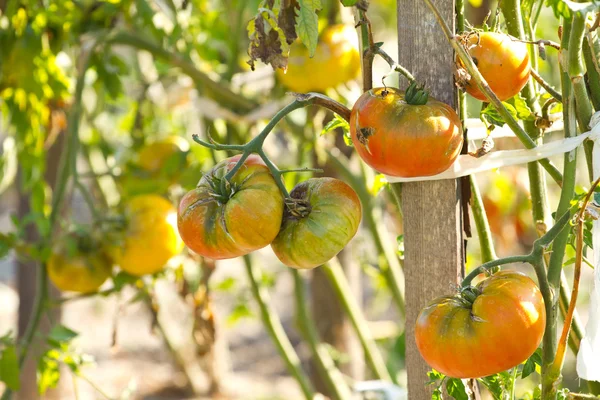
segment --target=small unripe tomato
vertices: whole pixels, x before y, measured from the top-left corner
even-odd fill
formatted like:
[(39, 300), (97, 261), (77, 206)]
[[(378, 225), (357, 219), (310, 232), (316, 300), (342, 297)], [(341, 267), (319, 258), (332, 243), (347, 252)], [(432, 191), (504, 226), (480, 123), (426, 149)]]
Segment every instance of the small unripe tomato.
[[(497, 97), (502, 101), (508, 100), (520, 92), (526, 84), (529, 78), (531, 69), (528, 50), (526, 44), (519, 42), (504, 34), (492, 32), (484, 32), (482, 33), (469, 35), (467, 41), (467, 48), (481, 74)], [(469, 94), (479, 100), (486, 101), (484, 94), (480, 91), (472, 77), (463, 87)]]
[(405, 93), (393, 88), (375, 88), (364, 93), (353, 106), (349, 123), (352, 142), (362, 160), (374, 169), (389, 176), (414, 177), (435, 175), (449, 168), (460, 153), (463, 143), (463, 134), (461, 122), (455, 111), (448, 105), (428, 96), (426, 92), (411, 85)]
[(361, 220), (362, 210), (360, 201), (355, 191), (343, 181), (332, 178), (313, 178), (299, 184), (290, 193), (291, 198), (288, 202), (279, 234), (271, 244), (272, 249), (281, 262), (290, 267), (300, 269), (307, 269), (314, 268), (327, 262), (340, 252), (356, 234)]
[(168, 167), (173, 171), (177, 171), (185, 165), (187, 156), (186, 152), (189, 148), (188, 142), (184, 139), (178, 136), (170, 136), (165, 138), (154, 141), (142, 147), (138, 154), (137, 165), (142, 169), (150, 173), (156, 173), (163, 168)]
[(515, 271), (501, 271), (482, 281), (475, 287), (464, 288), (458, 295), (441, 297), (434, 300), (421, 311), (415, 324), (415, 337), (418, 350), (424, 359), (431, 367), (448, 376), (456, 378), (477, 378), (492, 375), (519, 365), (535, 352), (541, 341), (544, 333), (546, 317), (544, 301), (541, 293), (535, 282), (525, 275)]
[(357, 78), (360, 70), (360, 57), (356, 31), (351, 26), (341, 25), (334, 25), (325, 29), (319, 39), (314, 56), (310, 59), (308, 50), (305, 45), (297, 41), (291, 46), (287, 71), (278, 69), (276, 73), (278, 80), (291, 91), (302, 93), (313, 91), (323, 92), (328, 89)]
[(241, 256), (264, 247), (271, 243), (278, 234), (283, 214), (283, 196), (273, 176), (261, 158), (255, 155), (250, 155), (230, 179), (225, 179), (228, 172), (232, 170), (240, 159), (239, 155), (222, 161), (202, 177), (197, 187), (189, 192), (181, 199), (178, 210), (177, 225), (182, 238), (188, 248), (200, 255), (214, 259), (226, 259)]

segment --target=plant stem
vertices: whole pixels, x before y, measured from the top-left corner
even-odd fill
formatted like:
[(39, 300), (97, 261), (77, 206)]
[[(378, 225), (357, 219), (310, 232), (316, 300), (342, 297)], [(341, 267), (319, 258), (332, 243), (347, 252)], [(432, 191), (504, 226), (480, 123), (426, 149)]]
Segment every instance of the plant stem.
[(527, 255), (523, 255), (511, 256), (503, 258), (496, 259), (485, 263), (476, 268), (467, 275), (463, 280), (461, 284), (462, 287), (468, 287), (471, 283), (474, 278), (481, 274), (486, 272), (491, 269), (500, 266), (515, 263), (532, 263), (534, 260), (531, 254)]
[(600, 111), (600, 67), (598, 64), (597, 56), (600, 52), (600, 45), (598, 41), (597, 33), (587, 30), (586, 34), (585, 43), (583, 47), (583, 53), (587, 74), (587, 78), (590, 88), (590, 95), (595, 111)]
[[(585, 18), (586, 14), (578, 12), (573, 15), (571, 32), (569, 36), (569, 41), (568, 60), (568, 74), (571, 80), (573, 93), (575, 98), (576, 114), (581, 132), (584, 132), (588, 130), (591, 117), (593, 113), (593, 109), (588, 94), (584, 77), (585, 72), (584, 70), (582, 54), (583, 41), (586, 27), (585, 24)], [(589, 179), (593, 180), (592, 159), (593, 142), (588, 140), (584, 143), (584, 147), (588, 169)]]
[[(84, 77), (88, 67), (91, 54), (100, 43), (104, 40), (104, 36), (97, 36), (92, 42), (89, 48), (81, 54), (81, 68), (78, 75), (73, 102), (68, 119), (68, 139), (65, 144), (65, 148), (60, 163), (56, 186), (53, 195), (51, 212), (49, 218), (50, 228), (48, 237), (42, 239), (46, 242), (51, 241), (61, 209), (68, 181), (76, 161), (76, 152), (79, 142), (79, 124), (81, 113), (81, 100), (83, 89), (85, 84)], [(48, 276), (45, 264), (41, 264), (36, 275), (36, 296), (31, 315), (20, 346), (19, 367), (22, 368), (26, 360), (33, 339), (45, 308), (48, 296)], [(2, 400), (7, 400), (11, 398), (13, 392), (8, 388), (2, 395)]]
[[(543, 344), (543, 371), (542, 394), (544, 399), (551, 399), (556, 397), (559, 376), (552, 375), (550, 368), (554, 361), (557, 343), (558, 310), (556, 304), (547, 311), (546, 326)], [(563, 116), (565, 137), (572, 137), (576, 136), (575, 106), (571, 83), (568, 73), (564, 68), (564, 62), (569, 59), (571, 26), (571, 21), (564, 19), (563, 26), (562, 45), (559, 54), (561, 74), (561, 82), (563, 97)], [(564, 177), (563, 186), (557, 210), (558, 216), (570, 208), (575, 189), (576, 167), (576, 150), (564, 155)], [(568, 239), (569, 231), (565, 229), (554, 241), (548, 267), (548, 278), (550, 285), (558, 291), (560, 286), (560, 281), (565, 251)]]
[(548, 367), (544, 376), (544, 382), (550, 383), (552, 388), (556, 387), (560, 378), (564, 362), (564, 358), (566, 353), (567, 342), (574, 314), (578, 295), (582, 261), (583, 255), (585, 214), (592, 195), (600, 180), (599, 177), (593, 184), (589, 190), (582, 204), (577, 217), (577, 227), (576, 250), (573, 284), (570, 302), (565, 318), (561, 336), (558, 343), (555, 357), (553, 363)]
[(472, 194), (471, 201), (471, 207), (480, 243), (482, 261), (485, 263), (497, 259), (495, 251), (491, 232), (485, 209), (484, 209), (482, 197), (474, 175), (470, 175), (471, 193)]
[(552, 307), (552, 295), (548, 283), (543, 263), (544, 250), (549, 246), (564, 229), (568, 224), (571, 218), (571, 211), (567, 210), (556, 222), (552, 228), (548, 230), (546, 234), (536, 240), (530, 253), (526, 255), (511, 256), (490, 261), (483, 264), (469, 273), (462, 281), (461, 286), (465, 287), (469, 286), (474, 278), (492, 268), (503, 265), (514, 263), (530, 263), (535, 269), (538, 276), (538, 282), (546, 303), (546, 308)]
[(298, 270), (293, 269), (291, 272), (294, 278), (295, 290), (295, 300), (300, 328), (306, 339), (320, 371), (321, 376), (328, 386), (335, 400), (350, 400), (352, 396), (350, 389), (343, 376), (336, 366), (330, 354), (323, 343), (319, 339), (317, 331), (307, 309), (307, 302), (304, 291), (305, 289), (303, 280)]
[[(472, 59), (464, 47), (454, 36), (440, 14), (432, 0), (424, 0), (432, 11), (448, 40), (469, 73), (487, 99), (503, 118), (505, 122), (527, 149), (535, 148), (536, 144), (533, 140), (521, 127), (512, 115), (511, 115), (491, 89), (478, 70)], [(554, 165), (547, 159), (543, 159), (538, 161), (548, 172), (555, 181), (560, 185), (562, 184), (562, 175)]]
[(251, 288), (254, 298), (260, 309), (262, 320), (274, 344), (275, 344), (289, 371), (297, 381), (304, 395), (307, 400), (313, 400), (315, 393), (308, 377), (302, 369), (301, 362), (290, 341), (277, 314), (271, 305), (270, 297), (267, 290), (259, 285), (261, 270), (255, 265), (253, 265), (250, 255), (245, 255), (243, 258)]
[(191, 61), (185, 59), (177, 54), (167, 50), (158, 45), (147, 40), (134, 33), (123, 31), (113, 33), (109, 39), (110, 43), (130, 46), (139, 50), (144, 50), (150, 52), (153, 56), (161, 59), (175, 67), (179, 68), (195, 82), (199, 88), (209, 93), (211, 97), (223, 104), (239, 111), (251, 111), (256, 105), (239, 94), (232, 91), (227, 87), (214, 81), (194, 66)]
[(549, 94), (555, 99), (560, 102), (562, 102), (562, 94), (560, 93), (547, 82), (542, 78), (536, 70), (532, 68), (530, 72), (532, 77), (546, 90), (548, 94)]
[[(374, 243), (376, 252), (380, 257), (378, 260), (379, 267), (391, 291), (392, 297), (396, 305), (401, 316), (405, 316), (405, 310), (404, 293), (402, 287), (403, 277), (401, 263), (391, 247), (386, 245), (390, 240), (384, 240), (385, 234), (384, 227), (380, 217), (374, 213), (374, 197), (369, 193), (365, 183), (365, 178), (361, 179), (351, 171), (346, 158), (339, 154), (328, 153), (333, 166), (338, 172), (352, 187), (356, 191), (363, 206), (363, 220), (370, 233)], [(392, 188), (397, 185), (391, 185)]]
[(366, 359), (375, 378), (387, 381), (395, 381), (388, 371), (385, 363), (369, 329), (365, 318), (359, 305), (357, 304), (352, 296), (352, 291), (347, 281), (342, 268), (336, 256), (335, 257), (322, 267), (337, 295), (352, 323), (363, 349)]
[(283, 182), (282, 173), (271, 161), (265, 153), (263, 147), (265, 140), (279, 121), (293, 111), (311, 105), (317, 105), (328, 109), (338, 114), (347, 121), (349, 121), (350, 115), (350, 110), (340, 103), (324, 95), (312, 92), (305, 94), (296, 94), (296, 99), (281, 110), (274, 116), (260, 133), (253, 139), (243, 145), (239, 145), (221, 144), (217, 143), (209, 137), (210, 143), (204, 141), (197, 135), (192, 136), (194, 141), (203, 146), (213, 150), (243, 152), (242, 156), (232, 170), (229, 171), (225, 178), (229, 180), (232, 178), (250, 154), (258, 154), (262, 159), (269, 169), (274, 178), (277, 185), (286, 198), (289, 198), (289, 194)]

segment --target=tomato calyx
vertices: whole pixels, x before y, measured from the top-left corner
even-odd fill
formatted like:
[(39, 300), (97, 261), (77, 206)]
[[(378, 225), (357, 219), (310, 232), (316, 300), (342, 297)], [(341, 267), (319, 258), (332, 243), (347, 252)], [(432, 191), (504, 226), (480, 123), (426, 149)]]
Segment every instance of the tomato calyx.
[(461, 302), (468, 308), (472, 308), (473, 304), (476, 299), (483, 292), (477, 288), (473, 286), (466, 286), (468, 287), (462, 288), (458, 296)]
[(425, 90), (423, 85), (418, 85), (414, 80), (405, 91), (405, 100), (407, 104), (412, 105), (426, 105), (430, 94)]
[(312, 207), (309, 200), (307, 199), (308, 195), (308, 186), (306, 182), (302, 182), (295, 187), (290, 193), (290, 197), (285, 199), (286, 209), (284, 219), (288, 219), (290, 218), (297, 219), (301, 219), (307, 217), (310, 213), (312, 211)]
[(210, 186), (211, 191), (210, 195), (217, 201), (221, 204), (227, 203), (230, 198), (239, 190), (239, 185), (231, 182), (224, 177), (220, 177), (214, 174), (210, 174), (208, 177), (208, 182)]

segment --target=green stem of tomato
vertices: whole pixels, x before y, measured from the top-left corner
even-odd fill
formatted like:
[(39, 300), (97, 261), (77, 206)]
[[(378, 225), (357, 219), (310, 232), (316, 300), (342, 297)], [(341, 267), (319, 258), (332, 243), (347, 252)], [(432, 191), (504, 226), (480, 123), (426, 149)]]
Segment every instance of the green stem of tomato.
[[(588, 130), (593, 110), (592, 104), (589, 96), (584, 78), (585, 72), (583, 56), (583, 42), (586, 28), (585, 24), (586, 14), (578, 12), (573, 15), (572, 27), (569, 37), (568, 66), (568, 73), (571, 81), (576, 107), (576, 115), (579, 125), (580, 131), (584, 132)], [(588, 169), (589, 179), (591, 182), (593, 178), (592, 163), (592, 158), (593, 142), (588, 140), (584, 144), (585, 153)]]
[(474, 175), (470, 175), (471, 195), (472, 193), (471, 202), (471, 208), (479, 239), (481, 252), (481, 258), (484, 263), (497, 259), (495, 251), (491, 232), (485, 209), (484, 209), (482, 197)]
[[(572, 50), (570, 38), (572, 25), (570, 20), (563, 20), (563, 33), (561, 43), (561, 49), (559, 53), (559, 66), (561, 73), (561, 82), (563, 97), (563, 116), (565, 137), (574, 137), (577, 133), (575, 113), (575, 100), (566, 62), (571, 58), (570, 54)], [(543, 399), (556, 397), (558, 383), (560, 372), (556, 373), (549, 370), (554, 361), (557, 344), (558, 306), (554, 304), (547, 312), (546, 329), (543, 342), (542, 391)], [(558, 216), (570, 208), (575, 189), (576, 169), (576, 152), (571, 152), (564, 155), (564, 182), (557, 210)], [(551, 286), (557, 290), (560, 286), (560, 280), (569, 231), (565, 230), (559, 234), (553, 244), (553, 249), (548, 266), (548, 279)]]
[(270, 297), (268, 291), (259, 284), (261, 272), (258, 266), (252, 262), (250, 255), (245, 255), (243, 258), (251, 288), (252, 294), (260, 309), (262, 320), (273, 342), (276, 346), (288, 369), (298, 383), (302, 392), (307, 400), (312, 400), (315, 394), (314, 390), (307, 375), (302, 369), (301, 362), (290, 341), (277, 314), (271, 305)]
[(283, 172), (274, 165), (264, 151), (263, 147), (266, 139), (277, 124), (280, 121), (292, 111), (312, 105), (320, 106), (329, 109), (348, 121), (350, 117), (350, 110), (340, 103), (324, 95), (312, 92), (305, 94), (296, 94), (296, 99), (278, 112), (255, 138), (243, 145), (218, 144), (210, 138), (210, 143), (200, 139), (198, 135), (193, 135), (193, 140), (197, 143), (212, 150), (223, 151), (231, 151), (242, 152), (241, 158), (232, 169), (226, 174), (225, 179), (231, 180), (235, 174), (243, 164), (250, 154), (258, 154), (267, 166), (274, 178), (277, 185), (286, 198), (290, 197), (282, 179)]
[(538, 282), (543, 296), (546, 303), (546, 308), (552, 307), (553, 299), (553, 295), (548, 284), (543, 258), (545, 249), (549, 246), (564, 229), (568, 225), (572, 215), (571, 210), (567, 210), (555, 224), (546, 234), (539, 238), (534, 242), (532, 251), (526, 255), (511, 256), (490, 261), (483, 264), (469, 273), (463, 280), (461, 284), (462, 287), (467, 287), (471, 284), (472, 280), (480, 274), (498, 266), (514, 263), (530, 263), (534, 268), (538, 277)]
[(546, 91), (549, 94), (556, 100), (559, 102), (562, 102), (562, 94), (559, 92), (543, 79), (536, 69), (532, 68), (531, 71), (531, 75), (541, 87), (543, 87)]
[(389, 373), (384, 360), (368, 327), (368, 325), (359, 305), (356, 302), (352, 295), (352, 291), (339, 262), (336, 256), (322, 267), (337, 295), (346, 313), (349, 317), (364, 351), (366, 360), (375, 378), (380, 380), (391, 381), (397, 383)]
[[(403, 279), (402, 266), (401, 262), (391, 246), (386, 244), (393, 243), (393, 240), (386, 240), (385, 226), (381, 220), (381, 216), (375, 213), (374, 197), (369, 192), (366, 186), (364, 174), (362, 178), (356, 175), (352, 172), (348, 163), (347, 159), (340, 154), (333, 154), (328, 151), (332, 165), (344, 179), (356, 192), (363, 206), (363, 220), (372, 237), (376, 252), (380, 257), (378, 264), (386, 283), (390, 289), (393, 299), (402, 317), (405, 315), (405, 309), (404, 294), (402, 286)], [(394, 187), (400, 185), (390, 185)]]
[[(456, 38), (452, 33), (440, 14), (432, 0), (424, 0), (434, 14), (446, 37), (467, 70), (476, 83), (478, 87), (487, 99), (503, 118), (506, 123), (528, 150), (537, 146), (534, 140), (523, 129), (509, 112), (491, 89), (477, 68), (472, 59), (462, 44)], [(562, 185), (562, 176), (559, 170), (547, 159), (538, 160), (539, 162), (559, 185)]]
[(600, 67), (598, 61), (597, 55), (600, 54), (600, 44), (598, 41), (598, 37), (596, 32), (590, 32), (589, 28), (586, 28), (586, 34), (585, 43), (583, 47), (583, 52), (584, 58), (590, 90), (590, 95), (595, 111), (600, 111)]
[(304, 282), (298, 270), (292, 269), (291, 272), (294, 278), (295, 290), (295, 300), (299, 326), (309, 346), (320, 373), (321, 378), (325, 381), (334, 399), (341, 400), (349, 400), (353, 397), (351, 391), (344, 377), (336, 366), (325, 344), (321, 342), (312, 318), (310, 316), (307, 307), (308, 301), (306, 300)]
[(221, 104), (237, 111), (246, 112), (250, 111), (256, 107), (255, 103), (234, 92), (226, 86), (214, 81), (207, 75), (195, 67), (191, 61), (156, 44), (134, 33), (124, 31), (120, 31), (110, 35), (109, 42), (113, 44), (119, 44), (150, 52), (155, 57), (161, 59), (174, 67), (178, 68), (195, 82), (199, 90), (203, 91), (207, 93)]

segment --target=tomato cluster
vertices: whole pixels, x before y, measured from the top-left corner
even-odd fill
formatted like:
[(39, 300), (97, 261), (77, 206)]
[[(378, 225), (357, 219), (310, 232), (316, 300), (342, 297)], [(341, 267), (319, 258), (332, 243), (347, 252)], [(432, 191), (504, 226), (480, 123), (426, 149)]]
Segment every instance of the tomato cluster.
[(177, 222), (182, 239), (191, 250), (203, 256), (215, 259), (226, 259), (248, 254), (270, 244), (278, 258), (287, 266), (295, 268), (313, 268), (326, 262), (340, 252), (356, 233), (361, 219), (362, 209), (357, 194), (344, 182), (331, 178), (313, 178), (299, 184), (292, 190), (289, 198), (284, 198), (275, 179), (261, 158), (255, 155), (248, 157), (230, 179), (226, 176), (240, 161), (240, 155), (222, 161), (202, 177), (197, 187), (184, 196), (179, 205)]
[(66, 239), (58, 241), (47, 263), (48, 277), (59, 290), (87, 293), (96, 291), (112, 274), (113, 265), (117, 265), (122, 270), (134, 276), (140, 276), (156, 273), (163, 269), (166, 263), (183, 249), (183, 243), (178, 234), (176, 224), (176, 209), (169, 201), (158, 195), (146, 194), (132, 197), (126, 204), (123, 219), (116, 228), (111, 228), (106, 237), (92, 237), (88, 234), (84, 235), (69, 235)]

